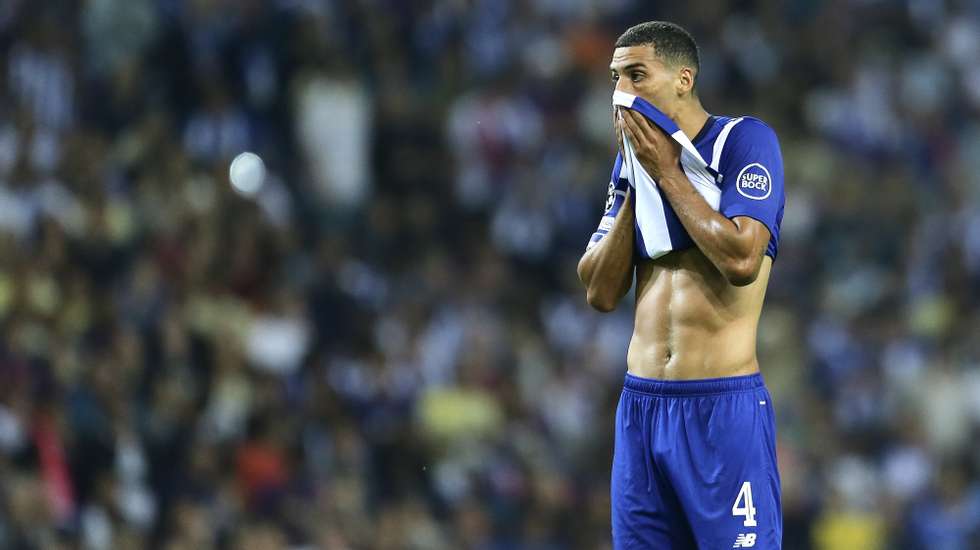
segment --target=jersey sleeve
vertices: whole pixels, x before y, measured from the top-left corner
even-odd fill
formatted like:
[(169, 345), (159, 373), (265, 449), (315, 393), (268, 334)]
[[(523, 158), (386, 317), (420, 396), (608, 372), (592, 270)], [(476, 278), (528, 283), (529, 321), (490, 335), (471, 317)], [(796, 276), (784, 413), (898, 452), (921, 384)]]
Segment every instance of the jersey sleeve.
[(779, 232), (785, 200), (783, 163), (778, 140), (774, 131), (763, 122), (752, 118), (746, 118), (734, 126), (722, 150), (719, 169), (722, 192), (719, 209), (720, 213), (728, 218), (746, 216), (758, 220), (768, 228), (770, 236), (766, 254), (775, 257), (778, 244)]
[(621, 176), (623, 162), (621, 154), (617, 154), (608, 186), (607, 198), (605, 203), (604, 212), (597, 229), (592, 235), (586, 249), (590, 249), (594, 246), (611, 230), (617, 214), (622, 206), (625, 202), (627, 187), (629, 186), (629, 182), (627, 178)]

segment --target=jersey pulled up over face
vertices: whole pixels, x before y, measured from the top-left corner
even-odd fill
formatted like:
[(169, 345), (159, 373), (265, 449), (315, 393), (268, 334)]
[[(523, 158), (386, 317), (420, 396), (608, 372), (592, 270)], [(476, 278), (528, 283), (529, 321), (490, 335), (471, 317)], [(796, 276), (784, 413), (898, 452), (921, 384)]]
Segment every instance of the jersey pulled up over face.
[[(718, 211), (727, 218), (746, 216), (757, 220), (766, 226), (771, 236), (765, 254), (775, 259), (778, 250), (779, 234), (785, 204), (783, 163), (778, 140), (774, 131), (761, 120), (751, 117), (710, 116), (704, 127), (692, 141), (695, 147), (704, 159), (710, 159), (710, 165), (719, 175), (719, 186), (722, 192)], [(597, 230), (590, 239), (589, 247), (594, 246), (607, 234), (624, 200), (629, 183), (623, 172), (622, 156), (617, 155), (611, 178), (605, 212)], [(693, 247), (694, 243), (683, 227), (675, 212), (661, 191), (670, 238), (673, 251)], [(640, 246), (636, 253), (641, 257), (648, 257)], [(637, 241), (642, 242), (643, 236), (637, 226)]]

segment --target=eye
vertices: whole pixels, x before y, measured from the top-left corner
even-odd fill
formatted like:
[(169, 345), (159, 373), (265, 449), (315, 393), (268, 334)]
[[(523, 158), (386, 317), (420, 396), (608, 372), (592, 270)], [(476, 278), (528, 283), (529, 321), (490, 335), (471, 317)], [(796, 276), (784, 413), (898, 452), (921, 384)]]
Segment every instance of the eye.
[(619, 79), (619, 75), (617, 73), (613, 72), (612, 74), (611, 72), (611, 80), (615, 82), (616, 81)]
[(644, 77), (643, 73), (639, 72), (633, 72), (630, 74), (630, 78), (632, 82), (637, 82), (641, 81)]

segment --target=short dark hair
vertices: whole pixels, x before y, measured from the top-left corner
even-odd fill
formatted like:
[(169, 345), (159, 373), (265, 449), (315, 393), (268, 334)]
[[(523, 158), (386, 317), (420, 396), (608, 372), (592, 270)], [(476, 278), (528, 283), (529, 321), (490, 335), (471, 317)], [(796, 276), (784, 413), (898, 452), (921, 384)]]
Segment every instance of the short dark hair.
[(695, 70), (695, 78), (700, 71), (700, 62), (698, 46), (689, 32), (682, 27), (674, 23), (663, 21), (648, 21), (629, 28), (616, 40), (615, 48), (648, 45), (653, 46), (657, 56), (664, 61), (673, 65), (688, 65)]

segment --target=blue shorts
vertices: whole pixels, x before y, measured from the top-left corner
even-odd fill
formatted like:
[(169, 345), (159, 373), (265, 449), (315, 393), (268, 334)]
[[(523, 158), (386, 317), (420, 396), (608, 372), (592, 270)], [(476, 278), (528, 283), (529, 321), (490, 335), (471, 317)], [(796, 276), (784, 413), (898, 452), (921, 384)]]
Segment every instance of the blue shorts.
[(613, 548), (617, 550), (709, 550), (748, 548), (768, 550), (781, 548), (782, 526), (779, 477), (775, 449), (775, 422), (771, 399), (760, 374), (735, 377), (685, 381), (665, 381), (646, 379), (627, 374), (616, 415), (615, 447), (611, 483)]

